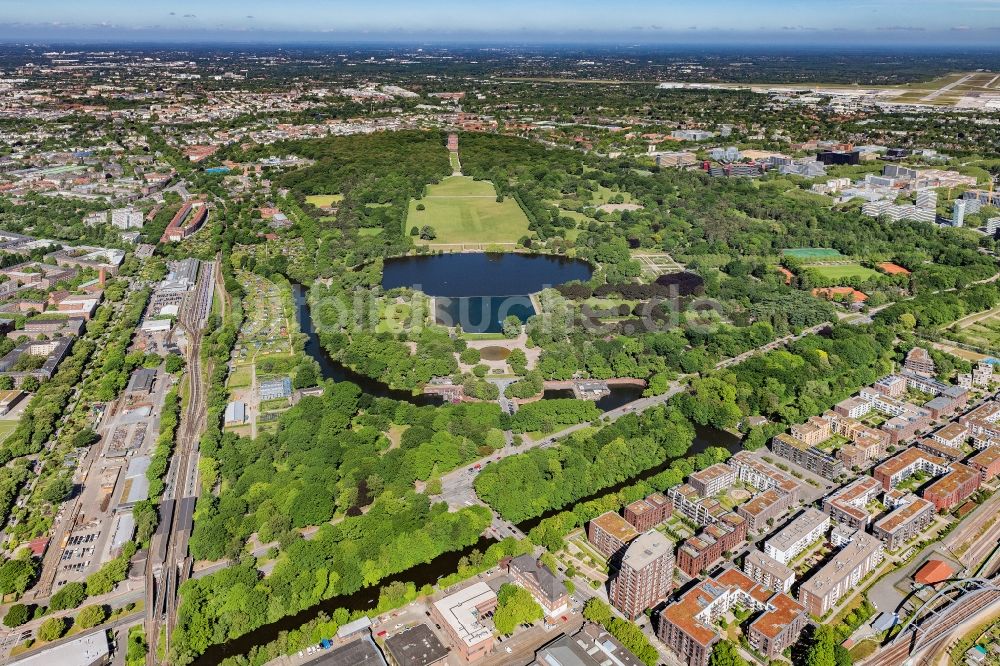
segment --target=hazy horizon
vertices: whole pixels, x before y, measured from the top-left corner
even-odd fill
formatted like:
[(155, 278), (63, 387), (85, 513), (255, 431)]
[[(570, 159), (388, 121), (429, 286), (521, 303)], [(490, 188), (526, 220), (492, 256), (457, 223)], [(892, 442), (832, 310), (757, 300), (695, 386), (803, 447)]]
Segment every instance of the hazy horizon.
[(427, 0), (421, 3), (383, 0), (361, 5), (336, 1), (288, 0), (280, 4), (259, 0), (219, 0), (209, 4), (185, 0), (153, 5), (115, 0), (94, 0), (84, 3), (55, 0), (31, 4), (13, 0), (0, 0), (4, 18), (0, 23), (0, 41), (7, 43), (42, 42), (117, 43), (306, 43), (373, 42), (447, 44), (635, 44), (664, 46), (702, 44), (793, 46), (816, 45), (976, 48), (997, 48), (1000, 41), (1000, 0), (953, 0), (944, 3), (930, 0), (849, 0), (821, 3), (810, 0), (758, 0), (752, 4), (737, 0), (625, 0), (617, 3), (587, 0), (540, 3), (518, 0), (487, 6), (451, 0)]

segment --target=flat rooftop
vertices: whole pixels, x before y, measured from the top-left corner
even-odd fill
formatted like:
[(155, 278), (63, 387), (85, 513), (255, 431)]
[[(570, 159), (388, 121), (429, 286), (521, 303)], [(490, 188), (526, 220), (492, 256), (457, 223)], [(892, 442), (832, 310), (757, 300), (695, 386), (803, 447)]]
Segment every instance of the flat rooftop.
[(772, 537), (768, 539), (766, 543), (781, 551), (786, 551), (805, 536), (824, 524), (830, 523), (830, 516), (810, 506)]
[(496, 595), (486, 582), (478, 582), (434, 603), (435, 608), (457, 636), (470, 647), (488, 639), (492, 636), (492, 631), (480, 622), (479, 606), (497, 601)]
[(109, 647), (105, 630), (93, 632), (79, 638), (57, 646), (39, 651), (32, 655), (13, 662), (21, 666), (90, 666), (109, 654)]
[(424, 624), (420, 624), (389, 637), (385, 641), (385, 648), (397, 666), (426, 666), (437, 663), (448, 655), (449, 651), (437, 638), (428, 626)]
[(618, 514), (614, 512), (608, 512), (596, 518), (592, 521), (604, 531), (620, 541), (626, 542), (636, 537), (638, 533), (627, 521)]
[(633, 540), (627, 548), (622, 563), (623, 567), (628, 566), (636, 570), (643, 569), (660, 558), (668, 556), (672, 558), (674, 543), (657, 530), (650, 530)]
[(862, 531), (857, 531), (854, 535), (852, 541), (837, 552), (831, 560), (810, 578), (800, 585), (800, 593), (805, 592), (822, 598), (835, 582), (842, 580), (858, 567), (862, 562), (881, 549), (882, 545), (879, 539)]

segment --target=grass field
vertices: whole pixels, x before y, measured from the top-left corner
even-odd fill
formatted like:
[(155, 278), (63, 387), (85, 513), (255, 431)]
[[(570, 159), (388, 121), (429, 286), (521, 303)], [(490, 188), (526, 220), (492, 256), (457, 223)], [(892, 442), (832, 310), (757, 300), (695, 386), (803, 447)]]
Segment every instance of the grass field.
[[(428, 195), (419, 201), (411, 200), (406, 223), (406, 231), (413, 227), (431, 226), (436, 232), (436, 238), (429, 242), (414, 238), (415, 242), (435, 244), (480, 243), (516, 243), (519, 238), (529, 234), (527, 219), (517, 202), (508, 197), (503, 203), (496, 203), (496, 192), (491, 182), (475, 181), (471, 177), (455, 176), (443, 179), (440, 184), (428, 186)], [(418, 204), (422, 204), (426, 210), (417, 210)]]
[(243, 388), (251, 385), (252, 377), (252, 369), (249, 364), (235, 365), (229, 377), (228, 384), (230, 388)]
[(343, 200), (343, 195), (338, 194), (334, 195), (317, 195), (307, 196), (304, 200), (308, 203), (319, 208), (326, 208), (331, 206), (335, 203), (338, 203)]
[(858, 277), (864, 279), (868, 279), (880, 275), (875, 271), (855, 263), (842, 264), (827, 266), (812, 266), (808, 269), (826, 278), (837, 280), (852, 277)]
[(956, 327), (960, 330), (954, 331), (949, 329), (946, 334), (949, 339), (976, 347), (983, 350), (994, 351), (1000, 356), (1000, 307), (991, 311), (970, 316), (958, 321)]
[(792, 248), (783, 250), (784, 255), (804, 261), (808, 261), (812, 260), (819, 261), (839, 260), (846, 258), (838, 250), (830, 248)]
[(4, 442), (15, 430), (19, 422), (18, 420), (11, 420), (5, 419), (0, 421), (0, 443)]
[(460, 162), (457, 153), (451, 152), (449, 154), (449, 159), (451, 167), (455, 171), (460, 171)]

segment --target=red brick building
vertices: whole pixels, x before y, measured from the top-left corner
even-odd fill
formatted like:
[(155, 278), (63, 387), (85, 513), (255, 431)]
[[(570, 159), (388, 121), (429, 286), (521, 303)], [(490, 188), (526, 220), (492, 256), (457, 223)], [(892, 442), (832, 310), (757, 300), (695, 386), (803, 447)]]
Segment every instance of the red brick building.
[(677, 551), (676, 565), (689, 576), (697, 577), (702, 570), (706, 570), (721, 558), (725, 552), (735, 550), (746, 540), (747, 530), (747, 521), (733, 512), (722, 516), (718, 523), (706, 526), (699, 534), (686, 540)]
[(674, 553), (674, 544), (657, 530), (650, 530), (632, 541), (626, 549), (619, 569), (612, 577), (610, 582), (609, 597), (612, 605), (632, 620), (668, 597), (673, 587)]
[(980, 472), (982, 482), (986, 482), (1000, 474), (1000, 446), (993, 445), (987, 448), (970, 458), (968, 462), (968, 466)]
[(626, 506), (624, 510), (624, 519), (639, 532), (646, 532), (667, 519), (672, 512), (672, 502), (661, 493), (656, 492), (641, 500), (636, 501)]
[(601, 554), (611, 560), (619, 556), (627, 545), (638, 536), (638, 532), (624, 519), (616, 513), (608, 512), (590, 521), (588, 528), (588, 539)]
[(926, 499), (934, 504), (937, 511), (949, 510), (974, 493), (979, 487), (981, 479), (980, 471), (959, 463), (952, 463), (950, 472), (927, 488), (922, 495)]

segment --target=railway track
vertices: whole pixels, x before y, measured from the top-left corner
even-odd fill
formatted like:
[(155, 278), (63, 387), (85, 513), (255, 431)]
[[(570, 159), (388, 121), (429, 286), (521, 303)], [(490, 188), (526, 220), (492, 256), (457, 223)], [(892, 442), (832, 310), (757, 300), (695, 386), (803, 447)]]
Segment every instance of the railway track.
[[(991, 590), (987, 589), (978, 591), (960, 599), (949, 606), (944, 614), (936, 614), (928, 617), (925, 630), (918, 627), (916, 637), (911, 631), (907, 637), (900, 637), (893, 643), (884, 647), (867, 660), (860, 662), (860, 666), (920, 666), (929, 665), (933, 660), (933, 656), (951, 634), (953, 629), (984, 609), (995, 604), (1000, 604), (1000, 590)], [(916, 653), (911, 656), (910, 651), (916, 646)], [(915, 645), (914, 640), (920, 641)]]
[[(201, 362), (201, 345), (214, 291), (216, 268), (215, 264), (203, 264), (203, 270), (192, 302), (186, 310), (181, 324), (188, 338), (187, 357), (188, 399), (181, 418), (164, 503), (171, 502), (170, 523), (162, 534), (166, 546), (155, 594), (150, 619), (149, 638), (151, 645), (155, 646), (163, 626), (165, 650), (169, 650), (173, 630), (176, 624), (179, 589), (189, 577), (192, 563), (188, 555), (188, 545), (193, 524), (193, 515), (198, 493), (197, 470), (199, 437), (205, 423), (207, 393)], [(151, 666), (155, 663), (155, 649), (148, 654), (147, 663)], [(151, 561), (150, 573), (156, 563)]]

